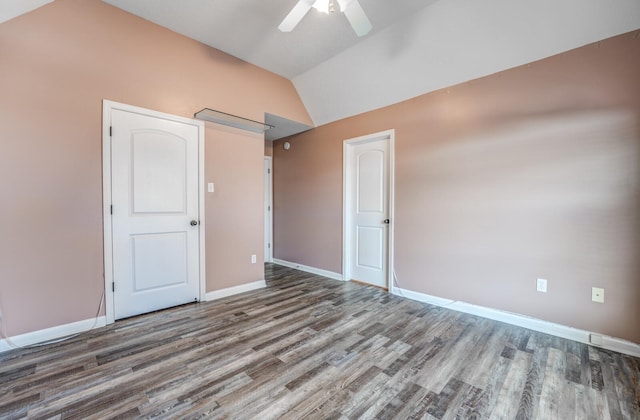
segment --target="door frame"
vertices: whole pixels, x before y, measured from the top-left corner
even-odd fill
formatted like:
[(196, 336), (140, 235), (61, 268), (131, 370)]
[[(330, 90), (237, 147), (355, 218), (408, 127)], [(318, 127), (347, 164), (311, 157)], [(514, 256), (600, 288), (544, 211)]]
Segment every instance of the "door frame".
[(264, 262), (273, 262), (273, 158), (270, 156), (264, 156), (264, 163), (268, 162), (269, 173), (265, 175), (267, 181), (268, 189), (268, 195), (264, 194), (265, 199), (268, 200), (264, 204), (264, 206), (270, 205), (271, 210), (268, 214), (265, 214), (265, 224), (269, 224), (269, 237), (264, 239), (265, 245), (268, 240), (269, 245), (270, 244), (268, 257), (267, 259), (267, 255), (264, 255)]
[(204, 301), (206, 293), (205, 214), (204, 155), (204, 136), (205, 126), (203, 121), (182, 117), (103, 99), (102, 132), (102, 164), (103, 186), (103, 209), (104, 287), (106, 324), (110, 324), (115, 321), (114, 298), (114, 293), (112, 289), (113, 277), (113, 247), (111, 201), (112, 194), (111, 173), (111, 135), (110, 124), (112, 111), (119, 110), (138, 114), (192, 125), (198, 127), (198, 182), (199, 240), (199, 301)]
[(394, 222), (395, 196), (394, 191), (395, 163), (395, 129), (388, 130), (349, 139), (343, 141), (343, 244), (342, 263), (343, 281), (349, 281), (351, 277), (351, 248), (353, 245), (353, 239), (351, 233), (352, 222), (351, 217), (351, 211), (353, 207), (352, 198), (352, 183), (354, 175), (354, 169), (351, 160), (353, 153), (354, 146), (378, 140), (389, 140), (389, 185), (388, 198), (389, 218), (391, 222), (388, 228), (387, 279), (387, 288), (390, 293), (394, 294), (394, 284), (393, 280), (394, 270), (393, 262), (394, 248)]

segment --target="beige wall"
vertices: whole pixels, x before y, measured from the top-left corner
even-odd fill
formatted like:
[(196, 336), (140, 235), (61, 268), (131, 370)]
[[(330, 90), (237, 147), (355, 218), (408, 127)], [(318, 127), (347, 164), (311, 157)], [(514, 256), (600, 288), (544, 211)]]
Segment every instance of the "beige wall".
[(271, 141), (266, 141), (265, 139), (264, 144), (264, 156), (273, 156), (273, 142)]
[[(640, 31), (603, 41), (547, 59), (324, 126), (288, 139), (292, 149), (285, 152), (277, 141), (274, 147), (275, 258), (341, 273), (342, 243), (342, 140), (396, 128), (395, 239), (395, 268), (400, 288), (527, 315), (549, 321), (640, 342), (640, 76)], [(605, 287), (606, 304), (591, 303), (591, 286)], [(537, 277), (549, 280), (547, 294), (534, 291)]]
[[(207, 291), (215, 290), (255, 281), (264, 278), (263, 232), (264, 228), (263, 199), (263, 150), (264, 142), (263, 135), (249, 134), (245, 131), (230, 128), (219, 130), (208, 129), (206, 133), (207, 142), (206, 153), (207, 166), (205, 177), (207, 182), (215, 182), (215, 192), (206, 195), (207, 221), (206, 219), (207, 271)], [(251, 254), (258, 255), (258, 263), (251, 264)], [(232, 156), (238, 156), (232, 160), (228, 158)]]
[[(49, 5), (0, 25), (0, 233), (0, 301), (6, 333), (14, 335), (94, 317), (103, 287), (101, 128), (102, 98), (187, 117), (206, 106), (260, 121), (266, 111), (312, 124), (291, 82), (96, 0), (59, 0)], [(206, 195), (207, 263), (207, 291), (262, 279), (262, 163), (264, 148), (262, 137), (208, 126), (206, 133), (206, 180), (216, 183), (216, 193)], [(250, 254), (258, 254), (258, 264), (250, 265)]]

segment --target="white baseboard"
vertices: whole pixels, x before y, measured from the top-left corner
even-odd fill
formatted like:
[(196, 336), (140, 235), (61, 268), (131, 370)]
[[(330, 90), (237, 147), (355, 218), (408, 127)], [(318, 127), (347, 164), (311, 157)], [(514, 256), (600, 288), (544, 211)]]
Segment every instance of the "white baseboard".
[[(23, 347), (58, 339), (71, 335), (89, 331), (92, 327), (97, 328), (106, 326), (106, 316), (101, 316), (96, 319), (94, 318), (53, 327), (44, 329), (11, 337), (8, 338), (15, 346)], [(0, 339), (0, 353), (14, 349), (14, 347), (5, 339)]]
[[(418, 301), (494, 320), (591, 345), (626, 354), (636, 357), (640, 357), (640, 345), (626, 340), (541, 320), (523, 315), (453, 300), (446, 299), (395, 287), (394, 294)], [(16, 345), (22, 347), (53, 340), (88, 331), (93, 327), (98, 328), (106, 325), (106, 316), (101, 316), (96, 319), (90, 319), (67, 324), (10, 337), (11, 342)], [(206, 302), (266, 287), (266, 282), (261, 280), (255, 282), (210, 292), (206, 294)], [(275, 259), (274, 263), (331, 278), (342, 281), (341, 274)], [(0, 354), (14, 348), (4, 339), (0, 339)], [(591, 342), (591, 336), (595, 336), (602, 340), (602, 345), (597, 345)]]
[[(106, 316), (102, 316), (97, 319), (90, 319), (62, 325), (32, 332), (10, 337), (8, 338), (15, 346), (24, 347), (57, 339), (87, 331), (93, 327), (95, 322), (95, 328), (106, 326)], [(265, 279), (255, 282), (207, 293), (204, 300), (208, 301), (218, 299), (253, 290), (266, 287)], [(0, 353), (14, 349), (14, 347), (5, 339), (0, 339)]]
[(296, 269), (310, 273), (330, 278), (336, 280), (344, 281), (342, 274), (333, 272), (326, 270), (300, 264), (278, 259), (273, 257), (273, 263), (276, 264)]
[(266, 283), (265, 280), (260, 280), (255, 282), (244, 284), (227, 288), (206, 293), (205, 297), (205, 301), (210, 301), (219, 299), (258, 289), (266, 287)]
[[(418, 301), (449, 309), (482, 317), (502, 322), (540, 332), (575, 341), (638, 357), (640, 357), (640, 345), (629, 341), (567, 326), (538, 319), (519, 314), (481, 306), (459, 301), (455, 301), (395, 287), (394, 294)], [(602, 340), (602, 345), (595, 344), (589, 339), (593, 336)]]

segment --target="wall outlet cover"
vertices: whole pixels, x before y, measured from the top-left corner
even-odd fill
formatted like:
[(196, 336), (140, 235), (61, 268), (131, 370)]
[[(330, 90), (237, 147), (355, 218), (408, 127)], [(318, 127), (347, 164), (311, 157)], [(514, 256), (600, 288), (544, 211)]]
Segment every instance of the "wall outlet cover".
[(547, 280), (545, 279), (538, 278), (537, 281), (537, 291), (546, 293), (547, 291)]
[(603, 288), (593, 287), (592, 288), (592, 301), (595, 302), (600, 303), (604, 303), (604, 293), (605, 293)]
[(598, 334), (590, 334), (589, 337), (589, 341), (590, 343), (595, 345), (602, 346), (603, 344), (603, 336)]

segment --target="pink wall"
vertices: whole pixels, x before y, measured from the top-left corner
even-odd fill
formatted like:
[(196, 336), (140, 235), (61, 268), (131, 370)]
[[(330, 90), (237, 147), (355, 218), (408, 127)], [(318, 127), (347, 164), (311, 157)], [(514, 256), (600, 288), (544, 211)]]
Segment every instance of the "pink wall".
[[(94, 317), (104, 284), (103, 275), (101, 116), (103, 98), (187, 117), (206, 106), (260, 121), (266, 111), (308, 124), (312, 124), (292, 84), (285, 79), (96, 0), (59, 0), (35, 11), (0, 25), (0, 203), (0, 303), (7, 335), (14, 335)], [(207, 291), (214, 290), (262, 279), (262, 162), (264, 147), (262, 138), (218, 129), (209, 124), (206, 133), (206, 177), (215, 183), (219, 194), (207, 195)], [(249, 264), (250, 254), (258, 254), (258, 265)]]
[[(208, 163), (205, 177), (207, 182), (215, 182), (215, 192), (206, 194), (207, 218), (206, 222), (207, 270), (207, 290), (211, 291), (264, 279), (264, 247), (263, 237), (264, 225), (263, 202), (263, 160), (264, 142), (263, 135), (252, 134), (231, 128), (226, 130), (207, 130), (206, 159)], [(251, 264), (251, 254), (257, 254), (258, 260), (257, 264)], [(228, 159), (234, 155), (239, 158)]]
[(273, 156), (273, 142), (271, 141), (266, 141), (265, 139), (264, 150), (264, 156)]
[[(284, 150), (283, 145), (284, 140), (275, 141), (273, 147), (274, 258), (340, 273), (342, 268), (342, 140), (358, 135), (344, 136), (346, 132), (355, 133), (359, 128), (343, 122), (329, 124), (297, 136), (293, 136), (286, 139), (291, 145), (290, 150)], [(366, 126), (359, 129), (366, 131)]]
[[(395, 267), (400, 288), (527, 315), (549, 321), (640, 342), (640, 92), (640, 32), (636, 31), (521, 67), (418, 97), (398, 104), (330, 124), (288, 139), (292, 149), (284, 151), (279, 140), (274, 146), (274, 257), (336, 272), (342, 272), (342, 140), (389, 129), (396, 129)], [(591, 303), (591, 286), (605, 287), (606, 304)], [(549, 280), (547, 294), (534, 291), (537, 277)]]

